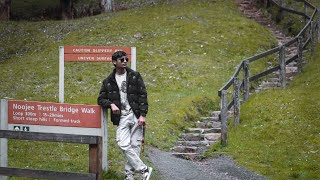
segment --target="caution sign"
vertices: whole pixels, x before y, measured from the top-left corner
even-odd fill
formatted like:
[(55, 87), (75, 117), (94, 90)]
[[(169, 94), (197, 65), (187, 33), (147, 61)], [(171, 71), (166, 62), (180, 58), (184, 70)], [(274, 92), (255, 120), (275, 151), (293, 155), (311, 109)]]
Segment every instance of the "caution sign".
[(65, 46), (64, 49), (64, 61), (72, 61), (93, 62), (111, 62), (112, 60), (112, 55), (113, 53), (121, 50), (122, 51), (126, 52), (127, 55), (130, 61), (131, 57), (131, 48), (129, 47), (117, 47), (97, 46)]

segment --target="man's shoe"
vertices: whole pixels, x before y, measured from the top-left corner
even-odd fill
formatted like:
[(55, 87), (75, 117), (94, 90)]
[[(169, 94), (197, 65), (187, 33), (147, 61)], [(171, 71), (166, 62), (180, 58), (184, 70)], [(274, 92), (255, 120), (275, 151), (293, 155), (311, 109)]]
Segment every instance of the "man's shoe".
[(126, 174), (125, 176), (125, 180), (134, 180), (134, 178), (133, 174)]
[(147, 167), (146, 169), (141, 171), (142, 175), (142, 180), (149, 180), (150, 177), (153, 169), (151, 167)]

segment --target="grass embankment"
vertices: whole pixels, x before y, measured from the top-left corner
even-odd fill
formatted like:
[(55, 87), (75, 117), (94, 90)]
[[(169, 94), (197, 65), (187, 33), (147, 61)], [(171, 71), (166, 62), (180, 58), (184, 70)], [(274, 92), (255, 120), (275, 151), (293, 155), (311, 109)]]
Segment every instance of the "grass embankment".
[[(309, 52), (307, 55), (308, 63), (305, 67), (303, 73), (299, 75), (284, 89), (270, 90), (256, 94), (250, 97), (248, 102), (245, 102), (241, 107), (241, 124), (236, 128), (234, 128), (232, 122), (229, 124), (230, 128), (229, 135), (229, 147), (223, 148), (218, 145), (212, 146), (207, 153), (207, 157), (222, 154), (233, 156), (238, 163), (272, 179), (280, 180), (285, 179), (320, 179), (319, 170), (320, 172), (320, 130), (320, 116), (318, 112), (320, 103), (320, 90), (319, 92), (320, 83), (319, 79), (320, 69), (319, 46), (314, 59), (310, 60)], [(293, 28), (293, 32), (299, 32), (298, 27), (303, 28), (302, 22), (296, 27), (287, 25), (292, 21), (302, 19), (301, 17), (292, 15), (282, 20), (280, 26), (287, 24), (286, 28)], [(291, 1), (287, 1), (288, 7), (301, 7)], [(312, 1), (313, 4), (319, 5), (319, 2)]]
[[(146, 137), (146, 144), (167, 150), (185, 127), (190, 127), (196, 120), (198, 114), (204, 115), (218, 106), (217, 89), (230, 78), (235, 66), (246, 57), (273, 47), (276, 43), (270, 32), (259, 25), (241, 16), (232, 0), (203, 1), (183, 0), (170, 4), (132, 10), (67, 21), (22, 22), (4, 22), (0, 24), (1, 46), (0, 53), (0, 83), (0, 97), (38, 101), (58, 102), (58, 47), (69, 45), (124, 46), (137, 46), (137, 70), (140, 71), (146, 83), (149, 97), (150, 110), (147, 118), (148, 126)], [(24, 167), (69, 171), (87, 171), (88, 157), (87, 146), (75, 144), (64, 144), (9, 140), (9, 166), (14, 167)], [(96, 99), (102, 81), (114, 67), (109, 63), (65, 63), (65, 103), (73, 103), (96, 104)], [(115, 143), (115, 128), (110, 125), (109, 132), (109, 175), (105, 176), (112, 179), (123, 178), (122, 174), (124, 159)]]
[(229, 140), (229, 147), (223, 148), (218, 145), (212, 146), (207, 152), (207, 157), (222, 154), (229, 155), (235, 158), (238, 163), (272, 179), (278, 180), (287, 179), (306, 179), (311, 180), (320, 179), (320, 130), (320, 117), (319, 113), (320, 99), (320, 83), (319, 79), (320, 69), (320, 48), (318, 47), (316, 56), (305, 66), (302, 74), (295, 77), (288, 87), (281, 89), (268, 90), (251, 96), (248, 101), (241, 106), (241, 123), (236, 129), (230, 121)]

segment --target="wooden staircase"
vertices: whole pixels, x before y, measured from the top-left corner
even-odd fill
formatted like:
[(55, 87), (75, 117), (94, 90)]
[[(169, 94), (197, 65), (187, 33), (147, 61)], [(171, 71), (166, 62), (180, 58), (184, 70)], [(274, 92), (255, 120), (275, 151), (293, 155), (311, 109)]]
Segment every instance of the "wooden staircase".
[[(196, 127), (190, 128), (185, 133), (180, 135), (179, 139), (171, 149), (172, 155), (182, 158), (190, 160), (196, 160), (200, 159), (203, 152), (211, 145), (215, 143), (220, 143), (221, 139), (221, 122), (219, 118), (220, 111), (213, 111), (210, 117), (204, 117), (200, 118), (198, 122), (196, 122)], [(273, 23), (270, 17), (264, 16), (261, 10), (257, 9), (252, 0), (236, 0), (240, 11), (247, 17), (263, 25), (269, 29), (274, 35), (278, 41), (278, 45), (281, 45), (291, 40), (292, 38), (285, 35), (279, 30), (276, 27)], [(262, 81), (261, 84), (256, 87), (255, 92), (259, 92), (267, 89), (280, 87), (281, 85), (279, 78), (279, 72), (275, 72), (272, 76), (265, 81)], [(291, 64), (286, 65), (286, 77), (287, 83), (292, 80), (297, 73), (297, 63), (293, 61)], [(286, 59), (294, 56), (297, 52), (298, 47), (290, 47), (286, 49)], [(229, 117), (232, 116), (233, 112), (228, 112)]]

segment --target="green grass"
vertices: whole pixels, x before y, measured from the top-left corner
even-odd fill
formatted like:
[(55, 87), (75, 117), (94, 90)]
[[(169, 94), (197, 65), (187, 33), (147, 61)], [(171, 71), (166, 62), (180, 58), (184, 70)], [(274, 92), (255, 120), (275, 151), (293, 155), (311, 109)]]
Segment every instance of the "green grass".
[[(296, 179), (311, 180), (320, 179), (319, 170), (320, 172), (320, 151), (320, 136), (319, 132), (320, 124), (320, 117), (318, 112), (320, 93), (319, 89), (320, 85), (319, 81), (320, 65), (319, 47), (317, 47), (315, 58), (311, 59), (308, 52), (307, 59), (308, 64), (304, 68), (303, 73), (295, 77), (295, 78), (286, 89), (278, 89), (265, 91), (251, 96), (248, 101), (241, 106), (241, 124), (235, 129), (231, 118), (229, 121), (229, 143), (228, 147), (223, 147), (219, 144), (212, 146), (205, 154), (206, 157), (213, 157), (222, 154), (228, 155), (233, 157), (237, 163), (271, 179), (279, 180), (286, 179)], [(290, 16), (281, 21), (280, 26), (287, 28), (291, 18), (299, 18)], [(293, 32), (299, 32), (299, 27), (302, 27), (301, 22), (299, 26), (292, 27)], [(290, 1), (290, 5), (295, 4)]]
[(229, 147), (223, 148), (218, 145), (212, 146), (207, 153), (207, 157), (219, 154), (224, 154), (231, 155), (238, 163), (272, 179), (304, 179), (311, 180), (320, 179), (319, 170), (320, 172), (320, 134), (319, 130), (320, 126), (320, 116), (318, 112), (320, 99), (320, 85), (319, 81), (320, 65), (319, 46), (317, 52), (313, 60), (309, 61), (302, 74), (297, 76), (290, 84), (287, 88), (283, 89), (270, 90), (255, 94), (245, 103), (241, 107), (241, 124), (235, 129), (230, 121), (229, 143)]
[[(204, 0), (200, 1), (192, 0), (180, 0), (172, 4), (159, 5), (152, 7), (128, 10), (116, 13), (100, 15), (81, 19), (66, 21), (20, 22), (4, 22), (0, 24), (0, 74), (0, 98), (8, 97), (13, 99), (58, 102), (58, 47), (70, 45), (107, 46), (137, 46), (137, 70), (141, 72), (147, 86), (150, 108), (147, 118), (148, 127), (145, 141), (148, 145), (168, 150), (177, 139), (179, 134), (187, 127), (191, 127), (196, 121), (198, 116), (206, 116), (210, 111), (218, 109), (219, 103), (217, 91), (231, 76), (236, 65), (245, 58), (275, 46), (275, 39), (268, 30), (253, 22), (241, 16), (236, 6), (232, 0)], [(9, 164), (13, 167), (19, 167), (42, 168), (56, 170), (69, 170), (68, 165), (73, 164), (72, 171), (87, 171), (87, 146), (83, 145), (27, 142), (21, 141), (9, 141)], [(102, 80), (109, 74), (113, 67), (111, 63), (65, 63), (65, 103), (96, 104), (96, 99)], [(109, 170), (104, 179), (123, 178), (123, 172), (124, 159), (115, 142), (115, 127), (109, 126)], [(50, 163), (39, 163), (55, 148), (57, 148), (50, 159)], [(138, 33), (143, 35), (138, 39), (133, 36)], [(263, 63), (256, 68), (265, 68)], [(37, 157), (33, 158), (35, 153)]]

